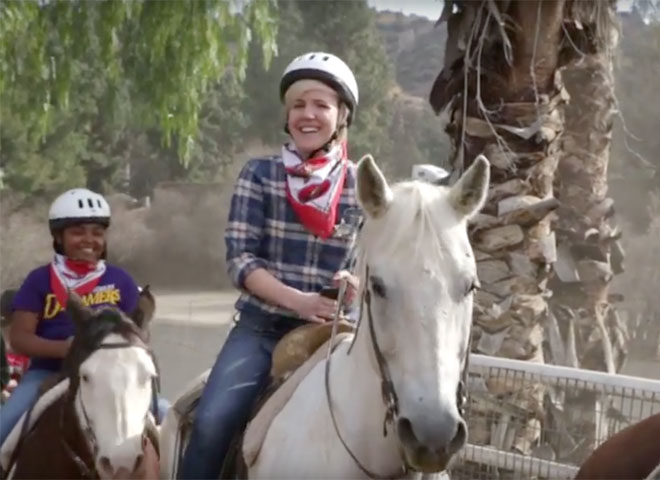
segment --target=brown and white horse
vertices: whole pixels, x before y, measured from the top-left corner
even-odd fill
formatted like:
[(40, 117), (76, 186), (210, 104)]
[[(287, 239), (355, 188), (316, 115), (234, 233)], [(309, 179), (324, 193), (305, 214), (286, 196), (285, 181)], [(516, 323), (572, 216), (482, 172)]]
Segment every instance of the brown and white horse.
[[(25, 478), (99, 478), (104, 479), (127, 478), (158, 478), (157, 431), (151, 419), (150, 409), (156, 395), (157, 368), (142, 327), (146, 328), (153, 312), (153, 298), (147, 289), (141, 293), (140, 305), (132, 320), (115, 308), (92, 310), (84, 306), (74, 293), (69, 296), (67, 307), (76, 325), (76, 331), (70, 352), (64, 363), (64, 380), (43, 395), (42, 399), (59, 389), (64, 391), (41, 414), (32, 428), (27, 428), (20, 438), (14, 456), (7, 469), (10, 479)], [(9, 437), (16, 436), (19, 430), (15, 430)], [(27, 422), (25, 416), (19, 425)]]

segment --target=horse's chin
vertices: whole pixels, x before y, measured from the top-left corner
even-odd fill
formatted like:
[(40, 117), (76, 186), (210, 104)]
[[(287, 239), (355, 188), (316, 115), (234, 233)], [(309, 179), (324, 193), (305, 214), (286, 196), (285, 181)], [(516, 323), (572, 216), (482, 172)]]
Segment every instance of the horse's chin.
[(444, 451), (440, 452), (435, 452), (423, 446), (419, 446), (415, 448), (402, 447), (402, 451), (405, 462), (412, 470), (426, 474), (439, 473), (447, 470), (454, 455)]

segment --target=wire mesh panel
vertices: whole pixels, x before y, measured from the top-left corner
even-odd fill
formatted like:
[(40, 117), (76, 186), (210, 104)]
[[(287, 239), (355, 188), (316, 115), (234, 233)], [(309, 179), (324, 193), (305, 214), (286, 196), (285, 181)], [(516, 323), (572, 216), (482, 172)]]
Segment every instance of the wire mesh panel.
[(471, 358), (469, 379), (470, 399), (466, 414), (469, 426), (468, 444), (451, 471), (451, 479), (564, 479), (573, 478), (581, 464), (597, 446), (622, 429), (660, 411), (660, 381), (620, 375), (519, 361), (473, 354)]

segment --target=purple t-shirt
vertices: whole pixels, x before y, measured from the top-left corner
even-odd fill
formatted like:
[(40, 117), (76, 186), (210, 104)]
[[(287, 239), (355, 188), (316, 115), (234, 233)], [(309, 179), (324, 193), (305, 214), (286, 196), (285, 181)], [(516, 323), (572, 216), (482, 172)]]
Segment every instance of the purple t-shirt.
[[(74, 325), (70, 316), (59, 304), (50, 286), (50, 265), (45, 265), (34, 270), (29, 274), (14, 298), (12, 306), (14, 311), (22, 310), (37, 313), (40, 317), (35, 333), (42, 338), (52, 340), (65, 340), (74, 334)], [(106, 270), (93, 291), (82, 297), (83, 303), (92, 308), (98, 308), (108, 306), (115, 306), (127, 314), (133, 313), (137, 306), (139, 293), (137, 285), (127, 272), (118, 267), (106, 265)], [(62, 360), (50, 358), (32, 358), (30, 368), (57, 371), (61, 368)]]

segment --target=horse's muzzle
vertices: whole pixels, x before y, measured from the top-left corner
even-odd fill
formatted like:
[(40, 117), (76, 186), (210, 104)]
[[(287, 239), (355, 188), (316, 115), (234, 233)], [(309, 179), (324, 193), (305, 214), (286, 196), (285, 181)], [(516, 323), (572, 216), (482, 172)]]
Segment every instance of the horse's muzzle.
[(97, 461), (97, 470), (101, 479), (106, 480), (131, 479), (135, 479), (154, 478), (147, 473), (147, 465), (150, 461), (150, 458), (153, 447), (145, 435), (142, 439), (142, 451), (135, 456), (132, 468), (127, 468), (126, 465), (117, 466), (106, 456), (101, 456)]
[(467, 438), (467, 427), (465, 421), (459, 416), (446, 414), (441, 421), (431, 422), (426, 422), (422, 425), (414, 425), (407, 417), (398, 417), (397, 422), (397, 432), (407, 464), (415, 470), (425, 473), (434, 473), (444, 471), (455, 454), (465, 445)]

